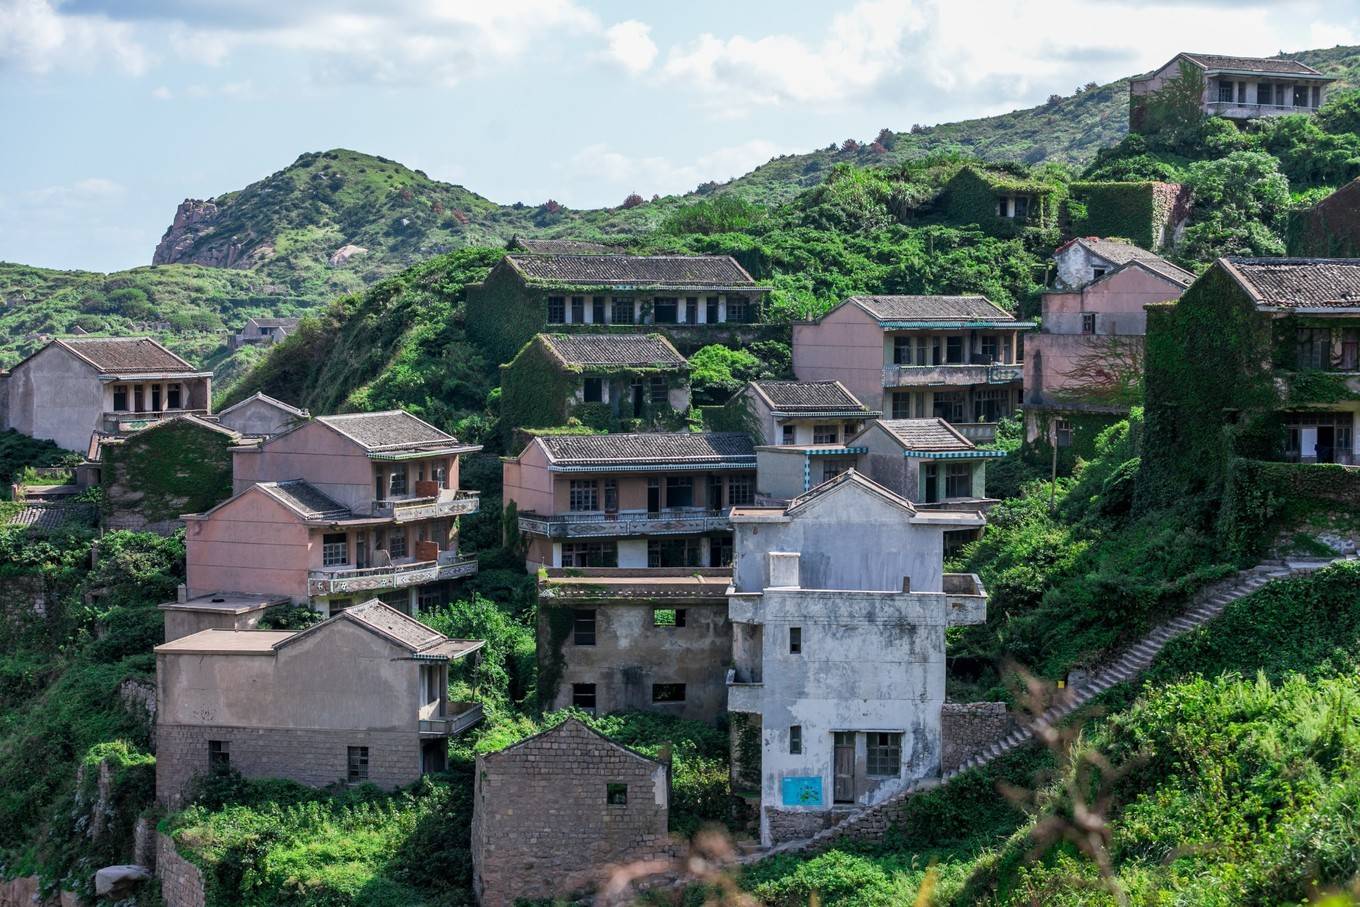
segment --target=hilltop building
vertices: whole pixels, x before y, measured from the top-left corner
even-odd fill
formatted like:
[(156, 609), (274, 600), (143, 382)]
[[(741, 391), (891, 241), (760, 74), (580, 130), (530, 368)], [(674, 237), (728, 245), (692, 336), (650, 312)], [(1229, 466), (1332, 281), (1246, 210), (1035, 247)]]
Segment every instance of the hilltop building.
[(503, 459), (503, 499), (516, 507), (519, 531), (526, 541), (526, 566), (531, 572), (541, 567), (616, 567), (623, 568), (724, 567), (731, 562), (731, 528), (727, 513), (732, 507), (748, 505), (754, 501), (756, 456), (749, 436), (741, 433), (679, 433), (586, 434), (537, 436), (517, 457)]
[(506, 361), (537, 333), (569, 331), (584, 324), (586, 331), (600, 332), (602, 325), (621, 331), (660, 330), (686, 351), (718, 340), (718, 327), (749, 326), (759, 321), (767, 288), (758, 285), (734, 259), (728, 256), (581, 254), (537, 254), (509, 252), (480, 283), (467, 286), (467, 322), (470, 339), (482, 346), (494, 360)]
[(112, 338), (79, 337), (53, 340), (0, 376), (0, 425), (36, 438), (50, 440), (67, 450), (87, 451), (93, 434), (125, 434), (158, 420), (186, 413), (204, 415), (211, 412), (211, 371), (202, 371), (149, 337)]
[(742, 406), (750, 414), (759, 433), (759, 443), (766, 445), (822, 446), (842, 444), (861, 430), (866, 421), (881, 416), (881, 412), (870, 410), (839, 381), (787, 381), (762, 380), (749, 382), (728, 404)]
[(838, 380), (870, 409), (880, 410), (894, 419), (944, 418), (971, 440), (986, 441), (994, 437), (996, 423), (1010, 415), (1021, 403), (1022, 334), (1033, 327), (981, 296), (855, 296), (847, 299), (816, 320), (793, 325), (793, 365), (796, 376), (803, 382)]
[(281, 341), (296, 331), (301, 319), (297, 317), (252, 317), (239, 329), (230, 336), (230, 347), (234, 350), (246, 345), (256, 345), (267, 346)]
[(1130, 129), (1137, 133), (1154, 124), (1149, 122), (1148, 105), (1153, 96), (1173, 85), (1199, 97), (1199, 108), (1204, 115), (1240, 120), (1296, 113), (1311, 114), (1325, 103), (1329, 86), (1334, 79), (1301, 62), (1277, 58), (1258, 58), (1181, 52), (1155, 71), (1130, 79)]
[(942, 192), (938, 205), (952, 224), (974, 224), (989, 234), (1000, 236), (1011, 236), (1028, 227), (1050, 228), (1056, 227), (1065, 191), (1063, 184), (1027, 178), (1000, 171), (965, 166), (947, 182)]
[(1288, 230), (1288, 251), (1291, 256), (1360, 257), (1360, 177), (1339, 188), (1308, 209), (1291, 212)]
[(501, 366), (501, 404), (503, 421), (516, 429), (565, 425), (573, 417), (588, 426), (605, 429), (626, 425), (635, 429), (680, 427), (690, 407), (689, 363), (662, 334), (625, 334), (538, 334), (521, 349), (510, 363)]
[(284, 778), (311, 785), (372, 783), (388, 789), (411, 783), (425, 773), (445, 769), (448, 738), (481, 720), (480, 705), (448, 702), (448, 667), (482, 649), (482, 641), (451, 639), (376, 600), (352, 607), (303, 631), (206, 629), (157, 646), (156, 777), (157, 799), (170, 809), (179, 808), (194, 777), (231, 768), (251, 778)]
[(839, 808), (877, 803), (905, 786), (940, 773), (945, 676), (945, 630), (950, 626), (983, 622), (988, 598), (976, 576), (943, 573), (945, 532), (980, 528), (985, 521), (979, 512), (919, 511), (910, 501), (851, 470), (776, 508), (737, 507), (731, 516), (738, 541), (728, 613), (733, 624), (732, 669), (728, 675), (729, 710), (760, 727), (760, 837), (764, 845), (809, 836), (829, 824)]

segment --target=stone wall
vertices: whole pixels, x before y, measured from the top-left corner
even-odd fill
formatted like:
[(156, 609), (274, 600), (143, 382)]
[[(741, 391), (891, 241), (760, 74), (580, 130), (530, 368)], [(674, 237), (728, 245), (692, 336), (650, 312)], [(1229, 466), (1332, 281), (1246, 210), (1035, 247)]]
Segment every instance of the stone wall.
[[(669, 864), (678, 851), (668, 834), (669, 768), (610, 741), (572, 718), (552, 729), (499, 752), (477, 758), (471, 843), (475, 890), (482, 907), (502, 907), (521, 899), (547, 899), (591, 890), (608, 877), (609, 866), (657, 859)], [(609, 803), (609, 785), (625, 785), (626, 803)]]
[(37, 876), (26, 876), (0, 881), (0, 907), (77, 907), (81, 902), (78, 896), (72, 892), (63, 891), (56, 895), (43, 897), (40, 881)]
[(421, 757), (419, 737), (415, 732), (381, 732), (353, 730), (251, 728), (162, 724), (157, 727), (156, 789), (159, 802), (177, 809), (192, 778), (208, 771), (208, 740), (229, 741), (231, 766), (247, 777), (283, 778), (314, 786), (323, 786), (347, 779), (348, 746), (368, 746), (369, 750), (368, 780), (381, 787), (390, 788), (412, 783), (421, 776)]
[(772, 845), (788, 841), (805, 839), (833, 825), (838, 817), (832, 810), (783, 810), (767, 807), (765, 811), (767, 825)]
[(1015, 717), (1003, 702), (978, 702), (974, 703), (946, 703), (942, 706), (941, 719), (942, 746), (941, 753), (941, 772), (946, 773), (957, 769), (973, 756), (981, 753), (1010, 734), (1018, 726)]
[(196, 866), (179, 855), (172, 839), (165, 834), (158, 834), (156, 869), (161, 882), (161, 896), (165, 907), (204, 907), (206, 903), (202, 873)]

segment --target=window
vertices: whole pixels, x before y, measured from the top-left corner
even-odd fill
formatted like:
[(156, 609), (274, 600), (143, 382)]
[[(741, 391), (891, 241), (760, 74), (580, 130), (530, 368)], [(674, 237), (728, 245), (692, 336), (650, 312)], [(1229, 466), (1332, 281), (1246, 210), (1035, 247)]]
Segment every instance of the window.
[(892, 405), (891, 407), (893, 419), (907, 419), (912, 417), (912, 410), (911, 406), (912, 396), (909, 392), (897, 392), (892, 395)]
[(167, 385), (167, 407), (170, 409), (178, 409), (182, 408), (182, 392), (181, 385), (177, 383)]
[(395, 495), (406, 494), (408, 490), (407, 474), (405, 466), (399, 466), (394, 468), (389, 477), (389, 493)]
[(611, 478), (604, 480), (604, 507), (606, 512), (611, 513), (616, 513), (618, 509), (618, 487), (616, 479)]
[(408, 553), (407, 538), (405, 529), (393, 529), (390, 534), (388, 540), (388, 552), (390, 557), (394, 559), (405, 557)]
[(710, 567), (728, 567), (732, 565), (733, 547), (733, 541), (731, 536), (710, 539)]
[(661, 609), (653, 609), (653, 627), (676, 628), (683, 628), (686, 624), (686, 609)]
[(967, 463), (951, 463), (946, 466), (945, 483), (945, 498), (954, 498), (971, 497), (972, 489), (972, 466)]
[(630, 297), (612, 297), (612, 322), (616, 324), (634, 324), (634, 300)]
[(1082, 313), (1081, 320), (1081, 330), (1082, 334), (1090, 335), (1096, 333), (1096, 313)]
[(576, 646), (594, 646), (596, 642), (596, 611), (592, 609), (573, 609), (573, 641)]
[(701, 567), (702, 555), (702, 544), (699, 538), (674, 538), (658, 539), (654, 538), (648, 540), (648, 567)]
[(665, 378), (653, 377), (650, 381), (649, 391), (650, 401), (655, 404), (664, 404), (669, 402), (669, 390)]
[(1247, 85), (1248, 83), (1244, 82), (1237, 82), (1237, 101), (1240, 103), (1246, 103)]
[(946, 337), (945, 342), (946, 353), (945, 358), (947, 363), (956, 364), (964, 362), (963, 345), (963, 337), (955, 335)]
[(1330, 330), (1326, 328), (1312, 328), (1298, 330), (1298, 346), (1297, 367), (1301, 369), (1326, 369), (1330, 363)]
[(686, 696), (686, 685), (682, 683), (658, 683), (652, 685), (652, 700), (653, 704), (684, 703)]
[(1107, 272), (1106, 268), (1097, 266), (1092, 269), (1092, 279), (1098, 279), (1104, 276)]
[(126, 386), (115, 386), (113, 393), (113, 410), (119, 412), (128, 411), (128, 390)]
[(980, 338), (980, 354), (984, 362), (989, 363), (994, 363), (1000, 361), (1000, 338), (995, 335), (985, 335)]
[(607, 805), (611, 805), (626, 806), (628, 801), (628, 791), (626, 783), (614, 782), (606, 783), (606, 799)]
[(910, 336), (898, 335), (893, 338), (894, 343), (893, 354), (893, 363), (897, 365), (908, 365), (912, 364), (912, 344), (913, 338)]
[(592, 322), (599, 324), (606, 323), (606, 299), (602, 296), (597, 296), (592, 298)]
[(230, 745), (228, 741), (220, 740), (208, 740), (208, 761), (210, 772), (224, 772), (230, 769)]
[(836, 477), (849, 470), (853, 465), (853, 461), (842, 459), (827, 458), (823, 460), (822, 464), (821, 481), (825, 482)]
[(348, 563), (348, 539), (346, 533), (328, 533), (323, 535), (322, 557), (324, 566), (336, 566)]
[(571, 299), (571, 322), (577, 324), (585, 322), (585, 299), (581, 296), (573, 296)]
[(1305, 85), (1299, 85), (1294, 88), (1293, 97), (1293, 105), (1297, 107), (1309, 107), (1309, 86)]
[(566, 542), (562, 544), (561, 563), (563, 567), (581, 568), (592, 567), (617, 567), (617, 542), (612, 540), (598, 541)]
[(572, 683), (572, 706), (594, 713), (596, 706), (596, 683)]
[(1320, 106), (1321, 90), (1319, 86), (1314, 86), (1311, 90), (1311, 105), (1314, 109)]
[(351, 783), (366, 781), (369, 777), (369, 748), (365, 746), (351, 746), (347, 748), (348, 767), (347, 780)]
[(802, 727), (797, 725), (789, 727), (789, 754), (799, 755), (803, 753), (802, 742)]
[(997, 213), (999, 217), (1005, 218), (1010, 216), (1010, 200), (1006, 197), (998, 197)]
[(795, 443), (796, 433), (795, 426), (786, 424), (782, 428), (782, 444), (787, 445), (791, 445)]
[(869, 776), (885, 777), (899, 775), (901, 770), (901, 733), (891, 733), (871, 732), (867, 736), (867, 762), (866, 771)]
[(687, 508), (693, 506), (693, 476), (666, 476), (666, 507), (671, 508)]
[(935, 503), (940, 500), (938, 492), (938, 464), (934, 462), (923, 462), (920, 467), (921, 489), (921, 500), (925, 503)]
[(1011, 402), (1012, 392), (1008, 387), (998, 389), (978, 390), (974, 392), (974, 421), (982, 423), (998, 422), (1010, 415), (1012, 408)]
[(583, 383), (583, 401), (586, 403), (598, 403), (603, 401), (603, 379), (599, 377), (586, 377)]
[(653, 309), (654, 315), (654, 322), (658, 324), (673, 324), (677, 322), (678, 300), (674, 297), (656, 297), (654, 301)]
[(746, 299), (741, 297), (729, 297), (727, 301), (727, 309), (726, 313), (728, 322), (745, 323), (750, 319), (751, 309)]
[(422, 611), (439, 607), (444, 604), (442, 583), (429, 586), (423, 586), (418, 589), (418, 607)]
[(1231, 81), (1220, 81), (1218, 85), (1218, 101), (1226, 103), (1231, 103), (1235, 98), (1234, 83)]
[(960, 392), (938, 392), (934, 393), (932, 415), (937, 418), (941, 418), (951, 422), (964, 422), (964, 394)]
[(1013, 201), (1014, 218), (1022, 220), (1027, 219), (1029, 211), (1030, 202), (1030, 198), (1026, 196), (1018, 196)]
[(834, 424), (814, 424), (813, 431), (813, 444), (833, 444), (837, 443), (838, 437), (838, 425)]
[(569, 509), (574, 512), (598, 511), (598, 487), (595, 480), (570, 480), (569, 487)]
[(698, 311), (699, 301), (698, 297), (688, 297), (686, 301), (685, 318), (685, 322), (691, 324), (697, 323), (698, 319)]
[(549, 296), (547, 302), (547, 322), (551, 324), (560, 324), (565, 322), (565, 302), (564, 297), (558, 296)]
[(797, 655), (802, 653), (802, 638), (801, 627), (789, 627), (789, 653)]
[(1058, 447), (1063, 448), (1072, 446), (1072, 427), (1070, 421), (1063, 419), (1057, 419), (1055, 423), (1055, 440)]
[(1342, 330), (1340, 369), (1346, 371), (1355, 371), (1360, 370), (1360, 329), (1352, 328)]
[(706, 299), (706, 323), (717, 323), (721, 320), (720, 315), (719, 296), (708, 296)]
[(743, 475), (728, 477), (728, 500), (729, 506), (751, 506), (754, 502), (754, 481), (752, 476)]

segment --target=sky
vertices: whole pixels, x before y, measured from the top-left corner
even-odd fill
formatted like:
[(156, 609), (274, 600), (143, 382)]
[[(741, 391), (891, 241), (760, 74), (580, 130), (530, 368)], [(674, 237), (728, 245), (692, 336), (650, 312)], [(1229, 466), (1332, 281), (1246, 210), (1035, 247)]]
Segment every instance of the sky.
[(1137, 3), (1118, 0), (685, 0), (681, 2), (598, 0), (0, 0), (0, 260), (57, 268), (107, 271), (147, 264), (179, 201), (236, 190), (287, 165), (304, 152), (342, 147), (384, 156), (502, 203), (556, 201), (577, 208), (617, 205), (631, 192), (663, 195), (738, 176), (779, 154), (803, 152), (843, 140), (1028, 107), (1092, 81), (1103, 83), (1157, 67), (1181, 50), (1252, 55), (1360, 43), (1360, 4), (1352, 0), (1163, 0)]

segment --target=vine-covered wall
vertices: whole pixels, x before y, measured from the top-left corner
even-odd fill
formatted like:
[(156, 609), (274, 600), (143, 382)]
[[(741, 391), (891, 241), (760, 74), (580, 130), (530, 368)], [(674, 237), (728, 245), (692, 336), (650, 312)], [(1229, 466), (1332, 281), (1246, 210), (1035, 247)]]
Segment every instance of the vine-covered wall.
[(231, 436), (186, 420), (174, 420), (131, 435), (120, 443), (105, 445), (102, 450), (102, 506), (105, 525), (110, 528), (143, 529), (165, 533), (180, 527), (180, 514), (206, 511), (231, 496), (232, 488), (232, 459), (228, 449), (233, 442)]
[(1154, 182), (1073, 182), (1067, 206), (1071, 232), (1077, 236), (1123, 237), (1145, 249), (1159, 251), (1167, 240), (1171, 239), (1175, 224), (1188, 215), (1188, 190), (1177, 184)]
[(481, 283), (467, 286), (464, 320), (469, 338), (483, 350), (490, 363), (507, 363), (525, 343), (544, 329), (547, 314), (545, 297), (525, 285), (502, 258)]
[(1360, 471), (1333, 464), (1297, 464), (1240, 459), (1233, 462), (1229, 472), (1219, 528), (1230, 550), (1237, 556), (1249, 559), (1259, 555), (1280, 522), (1306, 515), (1311, 511), (1345, 509), (1353, 511), (1360, 507)]
[[(947, 183), (941, 198), (941, 209), (951, 224), (974, 224), (992, 235), (1012, 237), (1028, 227), (1051, 228), (1057, 226), (1060, 206), (1067, 190), (1062, 184), (1023, 179), (1007, 175), (981, 171), (973, 167), (964, 167)], [(1006, 195), (1024, 195), (1031, 198), (1028, 215), (1023, 220), (998, 216), (998, 198)]]
[(1299, 257), (1360, 257), (1360, 178), (1342, 187), (1310, 208), (1291, 213), (1287, 230), (1287, 242), (1289, 255)]

